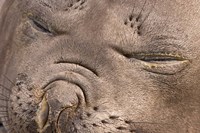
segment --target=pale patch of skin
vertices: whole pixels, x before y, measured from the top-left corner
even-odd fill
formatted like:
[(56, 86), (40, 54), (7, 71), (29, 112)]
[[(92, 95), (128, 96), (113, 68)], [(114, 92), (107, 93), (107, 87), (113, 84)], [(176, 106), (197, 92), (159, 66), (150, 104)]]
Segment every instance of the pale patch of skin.
[[(0, 104), (4, 106), (9, 110), (7, 114), (2, 112), (2, 121), (9, 132), (37, 132), (38, 128), (43, 133), (42, 127), (45, 127), (44, 132), (95, 133), (127, 133), (131, 132), (140, 133), (198, 133), (200, 129), (200, 86), (199, 82), (200, 78), (199, 72), (200, 68), (200, 49), (199, 45), (200, 31), (200, 4), (198, 0), (148, 0), (144, 1), (138, 0), (74, 0), (70, 1), (58, 0), (37, 0), (33, 1), (27, 0), (8, 0), (4, 8), (3, 14), (7, 14), (0, 22), (0, 27), (1, 53), (0, 63), (5, 65), (0, 66), (2, 90), (11, 89), (11, 93), (8, 91), (2, 92), (6, 100)], [(45, 95), (48, 96), (44, 103), (41, 97)], [(46, 117), (47, 104), (50, 116)], [(12, 4), (8, 11), (6, 9), (11, 2)], [(35, 118), (41, 118), (38, 122)], [(48, 128), (44, 124), (49, 123)], [(45, 118), (41, 117), (44, 112)]]

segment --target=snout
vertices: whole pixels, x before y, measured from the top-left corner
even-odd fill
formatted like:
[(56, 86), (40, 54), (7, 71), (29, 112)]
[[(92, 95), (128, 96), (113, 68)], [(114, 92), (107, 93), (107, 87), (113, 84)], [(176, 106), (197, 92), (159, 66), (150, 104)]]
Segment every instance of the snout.
[(46, 132), (46, 130), (50, 130), (49, 128), (55, 128), (50, 131), (56, 130), (54, 131), (58, 132), (65, 132), (70, 129), (70, 119), (72, 119), (78, 115), (78, 110), (83, 109), (83, 108), (85, 104), (85, 98), (82, 89), (76, 85), (68, 82), (66, 81), (55, 81), (47, 86), (47, 90), (43, 97), (43, 99), (40, 104), (37, 113), (36, 120), (38, 127), (38, 131), (41, 132)]

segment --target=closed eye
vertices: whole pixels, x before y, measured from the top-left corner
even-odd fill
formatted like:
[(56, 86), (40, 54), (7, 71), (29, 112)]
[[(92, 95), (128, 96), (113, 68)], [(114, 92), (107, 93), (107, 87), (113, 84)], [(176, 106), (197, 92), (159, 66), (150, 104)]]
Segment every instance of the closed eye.
[(48, 33), (53, 33), (49, 30), (48, 26), (36, 20), (32, 19), (33, 26), (36, 30), (46, 33), (50, 34)]
[(187, 67), (190, 62), (189, 60), (181, 56), (176, 54), (160, 53), (137, 53), (139, 54), (135, 54), (127, 56), (131, 61), (136, 60), (140, 61), (141, 67), (145, 70), (149, 72), (166, 75), (171, 75), (176, 74), (176, 73), (181, 71)]
[(128, 58), (132, 58), (132, 57), (142, 61), (149, 62), (161, 62), (159, 63), (170, 61), (183, 61), (187, 59), (185, 59), (181, 56), (173, 54), (161, 53), (151, 53), (147, 54), (143, 53), (138, 53), (140, 54), (136, 54), (129, 56), (128, 57)]

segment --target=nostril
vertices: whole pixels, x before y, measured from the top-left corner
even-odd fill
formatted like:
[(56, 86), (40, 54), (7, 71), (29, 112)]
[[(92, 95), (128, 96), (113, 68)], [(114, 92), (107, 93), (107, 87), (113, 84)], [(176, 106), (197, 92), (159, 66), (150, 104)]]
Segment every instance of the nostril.
[[(65, 125), (68, 125), (69, 121), (75, 117), (78, 117), (80, 112), (81, 107), (82, 109), (85, 104), (85, 97), (83, 93), (81, 88), (75, 84), (70, 83), (66, 81), (58, 80), (55, 81), (50, 83), (44, 90), (46, 90), (45, 94), (43, 99), (39, 106), (40, 107), (37, 112), (37, 117), (36, 121), (38, 125), (38, 130), (41, 131), (46, 130), (45, 125), (50, 124), (53, 126), (55, 123), (56, 131), (58, 132), (61, 130), (66, 130), (62, 128), (67, 126)], [(48, 115), (50, 111), (51, 115)]]
[(68, 82), (66, 81), (59, 80), (55, 81), (47, 87), (51, 89), (47, 89), (46, 95), (52, 110), (58, 110), (60, 108), (67, 108), (76, 107), (78, 108), (84, 106), (86, 104), (85, 100), (85, 96), (82, 90), (79, 85)]
[(37, 130), (42, 131), (46, 124), (47, 124), (49, 113), (49, 106), (46, 98), (45, 95), (42, 101), (39, 105), (39, 108), (36, 114), (36, 123), (38, 124), (38, 128), (40, 128)]

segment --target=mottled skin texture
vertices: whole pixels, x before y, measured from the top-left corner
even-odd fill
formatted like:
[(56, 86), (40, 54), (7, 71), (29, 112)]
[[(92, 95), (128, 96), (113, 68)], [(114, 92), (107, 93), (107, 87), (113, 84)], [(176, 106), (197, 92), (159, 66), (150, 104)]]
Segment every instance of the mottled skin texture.
[(199, 0), (98, 0), (7, 0), (1, 12), (0, 25), (0, 44), (1, 104), (1, 120), (8, 132), (15, 133), (57, 132), (58, 133), (200, 133), (200, 49), (199, 45), (200, 33), (200, 5)]

